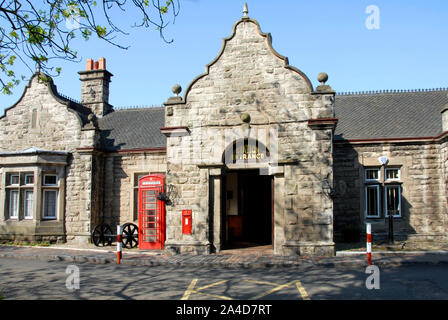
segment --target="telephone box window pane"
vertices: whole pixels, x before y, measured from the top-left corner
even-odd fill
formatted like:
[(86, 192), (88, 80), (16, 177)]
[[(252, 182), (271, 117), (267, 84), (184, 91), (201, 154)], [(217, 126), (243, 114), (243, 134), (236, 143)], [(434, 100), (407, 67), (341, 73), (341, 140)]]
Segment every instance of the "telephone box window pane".
[(145, 208), (145, 210), (152, 210), (156, 209), (156, 204), (154, 203), (146, 203)]
[(27, 219), (32, 219), (33, 217), (33, 191), (31, 190), (26, 190), (24, 193), (24, 218)]
[(57, 206), (57, 191), (51, 190), (45, 190), (44, 192), (43, 217), (46, 218), (56, 218)]
[(378, 189), (377, 185), (372, 187), (367, 187), (366, 190), (366, 202), (367, 216), (375, 216), (375, 217), (379, 216), (379, 212), (378, 199), (379, 201), (378, 194)]
[(155, 190), (149, 190), (145, 192), (146, 194), (146, 196), (155, 196), (156, 192)]
[(19, 204), (18, 199), (19, 201), (19, 194), (18, 190), (10, 190), (9, 199), (9, 217), (12, 218), (16, 219), (18, 218)]

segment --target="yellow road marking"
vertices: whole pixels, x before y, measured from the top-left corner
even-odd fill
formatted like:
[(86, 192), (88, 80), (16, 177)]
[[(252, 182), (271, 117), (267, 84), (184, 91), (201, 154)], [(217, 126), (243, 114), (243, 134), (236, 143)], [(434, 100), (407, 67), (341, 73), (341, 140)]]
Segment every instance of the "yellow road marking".
[(289, 286), (294, 283), (296, 282), (294, 281), (292, 281), (292, 282), (281, 285), (276, 285), (278, 286), (266, 292), (256, 296), (253, 298), (250, 299), (252, 300), (256, 300), (261, 298), (265, 296), (278, 291)]
[(193, 279), (192, 281), (185, 292), (181, 300), (188, 300), (191, 294), (194, 293), (201, 294), (212, 297), (224, 300), (233, 300), (233, 298), (228, 297), (224, 296), (216, 295), (204, 292), (202, 292), (202, 290), (218, 285), (225, 283), (228, 280), (217, 281), (219, 282), (214, 283), (195, 289), (194, 289), (199, 279)]
[(300, 281), (297, 280), (296, 282), (296, 286), (303, 300), (311, 300), (307, 292)]
[(192, 281), (185, 292), (181, 300), (188, 300), (190, 295), (194, 290), (194, 288), (198, 280), (199, 279), (193, 279)]
[(198, 291), (212, 287), (226, 282), (229, 280), (223, 280), (215, 283), (213, 283), (209, 285), (198, 288), (196, 291)]
[(299, 280), (295, 281), (282, 285), (275, 283), (265, 281), (245, 280), (246, 282), (250, 282), (252, 283), (269, 285), (276, 286), (276, 287), (272, 289), (253, 298), (251, 299), (260, 299), (260, 298), (287, 287), (295, 283), (299, 293), (303, 300), (311, 300), (306, 290), (303, 286), (301, 282)]
[[(251, 300), (257, 300), (268, 295), (295, 284), (298, 291), (300, 295), (303, 300), (311, 300), (306, 290), (302, 284), (299, 280), (295, 280), (285, 284), (280, 285), (280, 284), (264, 281), (248, 280), (244, 280), (247, 282), (258, 284), (270, 285), (275, 287), (250, 299)], [(188, 300), (193, 292), (194, 293), (200, 294), (219, 299), (224, 300), (233, 300), (233, 298), (225, 296), (216, 295), (201, 291), (227, 282), (229, 280), (223, 280), (200, 287), (195, 289), (197, 283), (200, 279), (194, 278), (184, 293), (184, 294), (181, 300)]]

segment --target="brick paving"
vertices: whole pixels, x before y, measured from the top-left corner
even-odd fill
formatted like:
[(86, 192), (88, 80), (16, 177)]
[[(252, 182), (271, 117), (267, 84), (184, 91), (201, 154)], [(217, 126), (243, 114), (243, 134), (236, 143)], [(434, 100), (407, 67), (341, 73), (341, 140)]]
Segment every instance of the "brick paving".
[[(121, 263), (125, 265), (135, 265), (158, 266), (163, 265), (181, 267), (238, 267), (242, 268), (307, 267), (317, 266), (336, 267), (365, 267), (367, 263), (365, 256), (362, 252), (338, 251), (336, 256), (330, 257), (279, 256), (274, 254), (266, 248), (246, 250), (225, 250), (217, 254), (203, 255), (194, 255), (186, 254), (170, 255), (162, 251), (148, 251), (135, 249), (124, 249)], [(0, 245), (0, 258), (36, 259), (41, 260), (77, 262), (85, 262), (99, 264), (116, 263), (115, 246), (100, 248), (89, 245), (78, 247), (63, 245), (57, 245), (46, 247), (7, 245)], [(448, 250), (443, 250), (433, 251), (391, 252), (384, 251), (380, 252), (373, 252), (373, 264), (380, 266), (397, 266), (415, 264), (448, 264)]]

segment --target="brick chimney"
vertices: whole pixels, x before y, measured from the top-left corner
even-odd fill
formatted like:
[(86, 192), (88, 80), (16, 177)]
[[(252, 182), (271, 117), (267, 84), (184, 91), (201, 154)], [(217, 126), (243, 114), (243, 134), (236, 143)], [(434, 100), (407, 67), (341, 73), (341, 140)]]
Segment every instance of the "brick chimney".
[(91, 59), (87, 60), (86, 70), (78, 72), (80, 74), (81, 86), (81, 103), (85, 106), (90, 108), (97, 117), (101, 117), (112, 111), (112, 107), (109, 103), (109, 84), (113, 75), (106, 70), (106, 58), (100, 58), (98, 62)]

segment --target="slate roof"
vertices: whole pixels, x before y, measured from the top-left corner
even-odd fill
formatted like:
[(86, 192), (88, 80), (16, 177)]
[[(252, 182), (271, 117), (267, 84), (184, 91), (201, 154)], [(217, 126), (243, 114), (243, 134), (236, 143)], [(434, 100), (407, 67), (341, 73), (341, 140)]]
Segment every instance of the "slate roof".
[(421, 137), (434, 137), (442, 134), (442, 118), (441, 111), (448, 102), (448, 88), (428, 91), (392, 92), (345, 94), (337, 94), (335, 100), (335, 117), (339, 119), (335, 133), (335, 140), (348, 139), (402, 138)]
[[(335, 100), (335, 117), (339, 119), (334, 137), (335, 141), (346, 139), (365, 139), (435, 137), (442, 133), (442, 119), (441, 111), (448, 103), (448, 88), (428, 91), (387, 92), (371, 93), (337, 94)], [(166, 148), (166, 139), (159, 129), (165, 126), (165, 116), (164, 107), (152, 107), (150, 108), (141, 108), (116, 110), (99, 119), (98, 123), (101, 130), (101, 138), (102, 148), (106, 151), (116, 151), (149, 148)]]
[(166, 137), (160, 132), (160, 128), (165, 126), (165, 114), (164, 107), (152, 107), (150, 108), (144, 108), (116, 110), (99, 119), (98, 124), (101, 131), (101, 140), (102, 148), (107, 151), (114, 151), (147, 148), (160, 148), (166, 147)]

